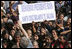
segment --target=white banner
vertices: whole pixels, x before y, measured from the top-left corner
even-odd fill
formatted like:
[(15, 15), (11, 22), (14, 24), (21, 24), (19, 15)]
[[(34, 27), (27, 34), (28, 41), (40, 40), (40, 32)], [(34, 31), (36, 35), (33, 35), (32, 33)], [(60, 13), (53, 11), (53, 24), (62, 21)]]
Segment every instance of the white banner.
[(51, 1), (47, 2), (37, 3), (27, 4), (23, 4), (18, 6), (19, 12), (19, 18), (21, 22), (22, 20), (22, 24), (28, 23), (32, 23), (32, 21), (37, 22), (41, 22), (45, 20), (56, 20), (56, 16), (55, 9), (54, 1)]

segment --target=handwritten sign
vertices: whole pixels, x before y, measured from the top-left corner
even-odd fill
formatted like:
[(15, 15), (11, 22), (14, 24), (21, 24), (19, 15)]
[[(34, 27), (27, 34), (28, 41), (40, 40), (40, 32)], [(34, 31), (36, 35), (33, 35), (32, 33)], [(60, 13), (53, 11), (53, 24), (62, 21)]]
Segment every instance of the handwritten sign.
[(26, 4), (18, 5), (19, 13), (19, 18), (22, 22), (22, 24), (28, 23), (32, 23), (32, 21), (37, 22), (41, 22), (45, 20), (55, 20), (56, 18), (55, 8), (54, 1), (49, 1), (49, 2), (35, 3), (30, 4)]

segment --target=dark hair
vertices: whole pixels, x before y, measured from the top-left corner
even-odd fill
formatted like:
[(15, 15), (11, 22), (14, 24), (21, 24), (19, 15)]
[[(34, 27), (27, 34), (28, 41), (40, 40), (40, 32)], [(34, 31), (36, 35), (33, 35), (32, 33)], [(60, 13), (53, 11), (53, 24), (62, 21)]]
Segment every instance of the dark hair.
[(5, 29), (5, 23), (1, 23), (1, 30), (3, 26)]
[(6, 30), (5, 30), (1, 33), (4, 35), (9, 32)]
[(8, 48), (8, 44), (7, 40), (2, 40), (2, 47), (4, 48), (3, 44), (7, 45)]
[(40, 31), (41, 33), (41, 29), (44, 28), (45, 29), (44, 25), (43, 27), (42, 25)]
[(2, 43), (7, 43), (7, 41), (6, 40), (2, 40)]
[(5, 34), (9, 34), (10, 33), (6, 30), (5, 29), (2, 33), (2, 37), (3, 39)]
[(21, 37), (21, 33), (18, 31), (16, 31), (14, 37), (19, 36)]
[(65, 13), (59, 13), (58, 17), (59, 16), (58, 18), (60, 18), (61, 14), (65, 15), (63, 14)]
[(54, 29), (56, 31), (53, 27), (51, 33)]
[(63, 35), (60, 35), (60, 37), (63, 36), (63, 39), (66, 40), (68, 39)]
[(71, 17), (68, 17), (68, 19), (71, 19)]

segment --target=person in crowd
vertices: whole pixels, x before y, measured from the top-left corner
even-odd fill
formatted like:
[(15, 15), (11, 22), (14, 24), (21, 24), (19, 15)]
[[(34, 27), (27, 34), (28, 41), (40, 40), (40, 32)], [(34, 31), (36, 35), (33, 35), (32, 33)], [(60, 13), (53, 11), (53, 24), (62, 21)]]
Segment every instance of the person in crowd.
[(38, 42), (37, 41), (33, 41), (33, 47), (35, 48), (39, 48)]
[[(32, 23), (25, 24), (21, 24), (23, 23), (19, 20), (19, 16), (18, 5), (23, 4), (29, 4), (27, 3), (32, 4), (30, 3), (48, 2), (46, 1), (27, 1), (29, 2), (23, 1), (8, 1), (10, 2), (6, 1), (1, 1), (1, 48), (71, 48), (71, 1), (55, 1), (55, 6), (56, 16), (56, 20), (51, 21), (45, 20), (42, 22), (36, 22), (32, 21)], [(9, 6), (6, 6), (7, 5)]]

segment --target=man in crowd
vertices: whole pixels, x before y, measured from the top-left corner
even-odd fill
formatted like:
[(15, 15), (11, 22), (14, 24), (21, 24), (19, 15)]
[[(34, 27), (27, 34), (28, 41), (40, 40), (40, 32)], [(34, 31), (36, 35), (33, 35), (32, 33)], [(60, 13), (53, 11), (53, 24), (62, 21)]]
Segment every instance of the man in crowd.
[[(71, 9), (71, 2), (69, 1), (55, 1), (56, 11), (56, 16), (57, 14), (56, 19), (57, 20), (52, 21), (48, 21), (46, 20), (42, 22), (35, 22), (33, 21), (32, 23), (25, 25), (27, 24), (22, 24), (20, 20), (19, 19), (18, 5), (21, 4), (28, 4), (24, 1), (10, 1), (8, 7), (5, 8), (5, 3), (3, 2), (1, 2), (1, 26), (2, 24), (1, 29), (1, 48), (71, 48), (71, 42), (70, 44), (71, 40), (71, 16), (70, 16), (71, 14), (70, 9), (71, 11), (70, 7)], [(68, 13), (66, 10), (68, 6), (69, 8)], [(67, 17), (67, 19), (64, 18)]]

